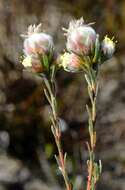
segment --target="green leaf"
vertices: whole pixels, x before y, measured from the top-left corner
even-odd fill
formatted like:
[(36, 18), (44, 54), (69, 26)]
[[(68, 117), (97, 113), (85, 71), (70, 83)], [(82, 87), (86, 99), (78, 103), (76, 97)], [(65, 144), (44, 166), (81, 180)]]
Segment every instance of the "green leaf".
[(92, 187), (91, 190), (95, 190), (94, 177), (92, 177), (91, 186)]
[(52, 65), (51, 70), (51, 81), (53, 82), (55, 78), (56, 70), (56, 65)]
[(99, 62), (98, 61), (98, 59), (100, 55), (100, 48), (99, 35), (97, 34), (95, 45), (95, 50), (94, 54), (93, 63)]
[(43, 63), (44, 67), (48, 70), (47, 71), (49, 70), (49, 61), (47, 55), (43, 54)]
[(93, 128), (92, 115), (90, 110), (88, 106), (89, 105), (86, 105), (87, 113), (88, 111), (89, 121), (89, 131), (90, 135), (93, 134)]
[(99, 172), (101, 175), (102, 171), (102, 163), (100, 159), (99, 161)]
[(91, 86), (91, 82), (89, 77), (86, 73), (85, 75), (85, 78), (88, 85), (89, 86)]

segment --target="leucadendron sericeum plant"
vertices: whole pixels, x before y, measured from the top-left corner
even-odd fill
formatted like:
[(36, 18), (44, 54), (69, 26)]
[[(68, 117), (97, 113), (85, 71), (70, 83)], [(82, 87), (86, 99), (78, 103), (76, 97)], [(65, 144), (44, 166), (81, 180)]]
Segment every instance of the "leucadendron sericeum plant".
[(56, 95), (55, 75), (59, 68), (61, 68), (68, 72), (74, 72), (72, 73), (80, 72), (81, 76), (85, 78), (87, 85), (88, 91), (88, 95), (90, 99), (90, 104), (86, 106), (88, 114), (88, 127), (90, 139), (87, 143), (89, 157), (87, 161), (88, 175), (86, 186), (86, 190), (95, 190), (97, 181), (98, 181), (102, 170), (102, 165), (100, 160), (96, 161), (95, 157), (96, 137), (96, 131), (95, 127), (96, 117), (96, 102), (98, 91), (98, 73), (102, 64), (107, 60), (112, 57), (115, 50), (115, 42), (106, 35), (101, 42), (99, 36), (93, 28), (91, 23), (86, 25), (82, 17), (78, 20), (70, 21), (68, 29), (64, 29), (67, 40), (66, 45), (66, 49), (65, 53), (61, 55), (57, 58), (57, 54), (54, 49), (54, 45), (53, 40), (51, 36), (43, 32), (42, 33), (41, 24), (37, 26), (33, 25), (29, 26), (28, 31), (26, 35), (22, 35), (24, 38), (24, 59), (22, 63), (27, 70), (36, 74), (43, 79), (44, 91), (45, 97), (46, 97), (51, 108), (51, 112), (50, 116), (51, 120), (51, 130), (53, 134), (56, 144), (58, 151), (58, 155), (55, 155), (59, 169), (61, 172), (65, 182), (66, 190), (72, 190), (73, 186), (71, 183), (67, 174), (66, 165), (66, 153), (63, 152), (61, 144), (61, 132), (60, 127), (61, 123), (58, 114)]

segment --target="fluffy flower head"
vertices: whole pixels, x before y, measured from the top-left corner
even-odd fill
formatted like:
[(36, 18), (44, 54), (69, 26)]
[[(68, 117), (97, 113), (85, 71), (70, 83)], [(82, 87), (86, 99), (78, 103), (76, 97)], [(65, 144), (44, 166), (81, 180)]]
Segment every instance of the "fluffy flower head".
[(78, 54), (81, 55), (81, 54), (88, 55), (91, 53), (92, 49), (94, 46), (96, 39), (96, 33), (94, 29), (90, 26), (93, 23), (87, 24), (89, 25), (85, 24), (84, 25), (84, 21), (82, 17), (81, 19), (73, 21), (72, 20), (69, 24), (69, 28), (67, 29), (62, 29), (66, 31), (65, 35), (67, 36), (67, 45), (66, 43), (67, 50)]
[(54, 44), (53, 46), (53, 40), (51, 36), (43, 32), (42, 32), (41, 28), (41, 24), (37, 25), (39, 26), (32, 25), (28, 27), (28, 31), (26, 35), (22, 35), (24, 38), (25, 36), (24, 45), (24, 52), (26, 56), (31, 55), (46, 53), (45, 54), (52, 52)]

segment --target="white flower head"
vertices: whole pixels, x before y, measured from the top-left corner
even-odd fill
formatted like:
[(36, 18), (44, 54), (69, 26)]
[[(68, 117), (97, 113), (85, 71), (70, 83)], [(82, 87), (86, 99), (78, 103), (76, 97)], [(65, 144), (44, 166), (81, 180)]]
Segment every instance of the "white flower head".
[(67, 36), (67, 45), (66, 43), (67, 50), (78, 54), (81, 55), (81, 54), (88, 55), (91, 53), (92, 49), (94, 46), (96, 39), (96, 33), (95, 31), (90, 25), (94, 23), (87, 24), (89, 25), (85, 24), (84, 23), (83, 17), (78, 20), (74, 20), (69, 23), (69, 28), (67, 29), (63, 29), (67, 33), (63, 34)]
[(53, 40), (51, 36), (47, 34), (43, 33), (32, 33), (34, 34), (30, 35), (30, 37), (26, 38), (24, 42), (24, 52), (26, 55), (37, 54), (48, 53), (52, 51), (53, 47)]
[(43, 54), (52, 53), (53, 49), (54, 49), (53, 46), (54, 48), (53, 40), (51, 36), (43, 32), (42, 33), (41, 24), (37, 25), (39, 26), (34, 25), (30, 25), (28, 28), (28, 30), (27, 35), (23, 35), (24, 38), (25, 36), (24, 45), (24, 53), (26, 56), (30, 55), (28, 56), (39, 54)]

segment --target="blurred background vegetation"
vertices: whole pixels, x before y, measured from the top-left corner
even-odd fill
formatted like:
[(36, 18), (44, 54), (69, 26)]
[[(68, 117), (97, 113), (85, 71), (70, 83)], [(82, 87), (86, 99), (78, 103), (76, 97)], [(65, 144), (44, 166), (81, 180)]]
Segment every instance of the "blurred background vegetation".
[[(53, 155), (57, 152), (50, 129), (49, 112), (48, 104), (43, 94), (42, 81), (23, 70), (20, 60), (23, 47), (23, 41), (19, 35), (26, 32), (29, 25), (43, 23), (43, 29), (53, 36), (56, 48), (61, 53), (65, 48), (65, 37), (63, 36), (62, 27), (67, 27), (70, 20), (83, 16), (86, 22), (95, 22), (94, 28), (100, 33), (102, 39), (106, 33), (111, 37), (114, 36), (118, 42), (116, 52), (114, 57), (103, 65), (100, 74), (100, 87), (99, 98), (97, 107), (98, 111), (98, 116), (96, 125), (97, 129), (97, 159), (101, 159), (103, 164), (103, 173), (97, 188), (103, 190), (125, 190), (125, 53), (125, 0), (118, 0), (49, 0), (0, 0), (0, 190), (40, 190), (59, 189), (63, 188), (63, 182), (59, 172)], [(59, 113), (62, 124), (62, 134), (63, 148), (69, 154), (67, 169), (72, 181), (75, 185), (76, 189), (83, 189), (87, 175), (86, 166), (87, 155), (86, 141), (88, 140), (87, 123), (87, 114), (84, 106), (88, 102), (86, 86), (82, 74), (72, 74), (61, 71), (57, 75)]]

